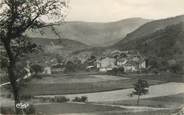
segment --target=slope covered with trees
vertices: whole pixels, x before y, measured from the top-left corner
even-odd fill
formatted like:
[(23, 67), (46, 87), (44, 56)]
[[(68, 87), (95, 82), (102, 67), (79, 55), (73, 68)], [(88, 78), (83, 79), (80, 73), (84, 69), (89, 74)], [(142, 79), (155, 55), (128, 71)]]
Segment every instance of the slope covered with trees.
[(154, 33), (155, 32), (163, 29), (167, 27), (168, 26), (177, 24), (181, 22), (184, 22), (184, 15), (180, 15), (182, 16), (178, 16), (170, 18), (158, 20), (149, 22), (143, 25), (131, 33), (129, 34), (124, 38), (122, 37), (123, 39), (114, 45), (116, 47), (120, 47), (129, 42), (132, 41), (136, 40), (145, 36), (147, 36)]
[(124, 43), (120, 48), (119, 46), (120, 49), (127, 50), (132, 49), (137, 50), (142, 54), (149, 59), (149, 65), (153, 68), (155, 68), (161, 70), (165, 70), (167, 69), (173, 72), (180, 72), (182, 69), (184, 65), (184, 23), (180, 23), (175, 25), (169, 26), (161, 30), (159, 30), (151, 34), (137, 38), (137, 39)]

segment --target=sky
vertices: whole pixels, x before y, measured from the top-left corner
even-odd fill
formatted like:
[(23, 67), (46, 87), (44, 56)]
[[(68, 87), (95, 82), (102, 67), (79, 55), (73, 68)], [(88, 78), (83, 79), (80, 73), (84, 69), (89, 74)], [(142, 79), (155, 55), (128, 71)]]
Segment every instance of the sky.
[(119, 20), (129, 18), (136, 17), (140, 17), (148, 19), (157, 19), (175, 16), (184, 14), (184, 0), (70, 0), (69, 5), (69, 9), (68, 14), (66, 18), (66, 21), (79, 21), (98, 22), (107, 22)]

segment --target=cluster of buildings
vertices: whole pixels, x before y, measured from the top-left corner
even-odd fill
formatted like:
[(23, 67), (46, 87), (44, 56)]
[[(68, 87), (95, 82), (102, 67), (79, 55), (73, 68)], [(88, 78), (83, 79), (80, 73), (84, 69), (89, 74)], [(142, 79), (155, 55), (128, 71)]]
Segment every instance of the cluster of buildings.
[(124, 72), (137, 72), (147, 68), (147, 60), (137, 52), (135, 51), (123, 51), (115, 50), (110, 53), (110, 55), (102, 57), (98, 59), (97, 58), (96, 65), (97, 69), (101, 72), (106, 72), (114, 69), (115, 68), (123, 68)]
[(117, 69), (121, 68), (120, 70), (123, 72), (140, 72), (145, 69), (147, 68), (147, 60), (137, 52), (135, 51), (123, 51), (115, 50), (111, 52), (108, 55), (96, 57), (97, 56), (86, 56), (82, 58), (75, 57), (70, 57), (70, 59), (66, 60), (63, 61), (65, 62), (60, 63), (54, 58), (49, 60), (49, 63), (47, 60), (43, 69), (43, 74), (50, 74), (55, 73), (62, 72), (65, 70), (66, 62), (68, 61), (72, 61), (73, 64), (76, 64), (81, 65), (86, 67), (86, 70), (92, 71), (107, 72), (112, 70), (116, 68)]

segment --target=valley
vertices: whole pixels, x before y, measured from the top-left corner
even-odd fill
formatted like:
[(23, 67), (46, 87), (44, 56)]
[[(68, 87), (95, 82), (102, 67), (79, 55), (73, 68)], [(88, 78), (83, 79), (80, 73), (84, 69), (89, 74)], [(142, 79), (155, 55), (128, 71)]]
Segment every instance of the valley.
[[(39, 30), (32, 31), (28, 31), (24, 37), (28, 37), (31, 42), (40, 47), (39, 51), (22, 57), (17, 62), (16, 67), (22, 75), (18, 80), (20, 97), (23, 103), (28, 103), (34, 106), (37, 113), (47, 115), (53, 114), (74, 115), (146, 115), (172, 115), (183, 109), (184, 97), (184, 22), (184, 15), (158, 20), (150, 20), (139, 18), (133, 18), (122, 20), (115, 22), (104, 23), (82, 22), (67, 22), (63, 24), (59, 24), (49, 25)], [(1, 84), (5, 84), (0, 86), (2, 94), (0, 95), (0, 99), (3, 100), (0, 104), (4, 107), (13, 107), (13, 97), (11, 94), (9, 84), (6, 84), (8, 80), (2, 77), (7, 75), (4, 73), (1, 77)], [(148, 90), (148, 93), (138, 94), (135, 93), (136, 88), (136, 84), (140, 80), (144, 80), (148, 85), (143, 91)], [(133, 91), (135, 95), (130, 95)], [(40, 34), (41, 31), (46, 34)], [(138, 95), (140, 100), (138, 104)]]

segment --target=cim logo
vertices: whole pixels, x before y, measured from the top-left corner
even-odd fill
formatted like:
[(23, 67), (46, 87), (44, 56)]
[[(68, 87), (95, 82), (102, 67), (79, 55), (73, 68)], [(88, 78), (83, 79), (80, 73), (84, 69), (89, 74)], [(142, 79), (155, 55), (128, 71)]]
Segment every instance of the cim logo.
[(20, 109), (25, 109), (30, 105), (27, 103), (19, 103), (15, 105), (17, 106), (16, 107)]

